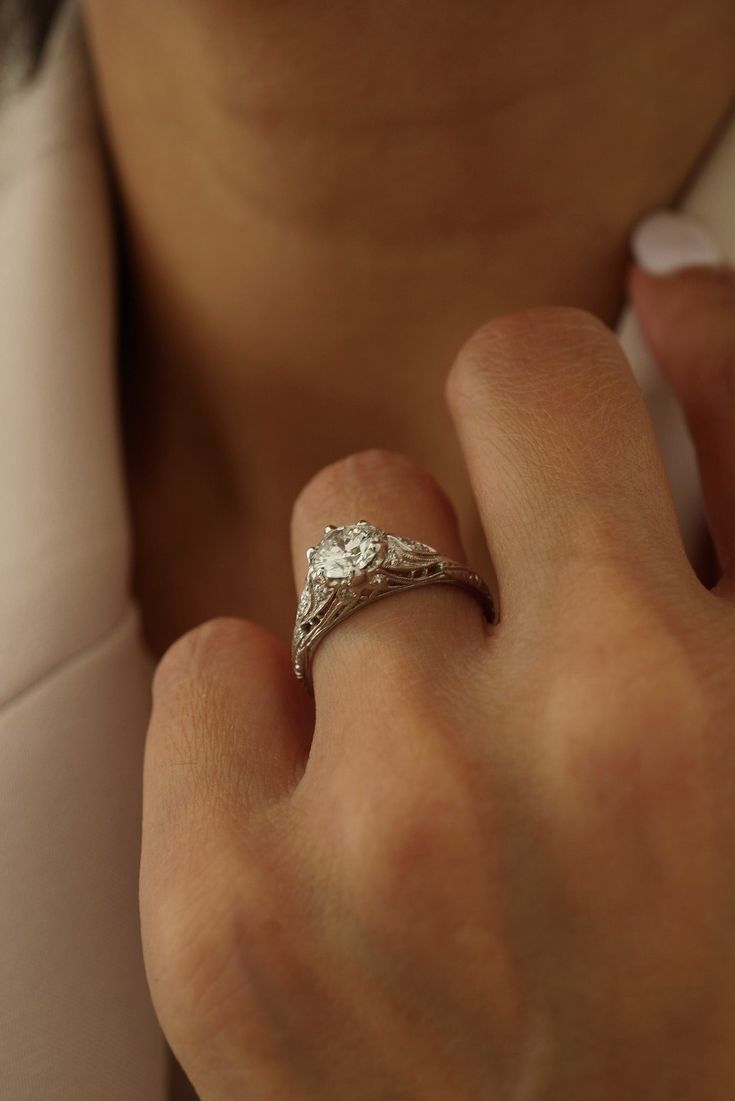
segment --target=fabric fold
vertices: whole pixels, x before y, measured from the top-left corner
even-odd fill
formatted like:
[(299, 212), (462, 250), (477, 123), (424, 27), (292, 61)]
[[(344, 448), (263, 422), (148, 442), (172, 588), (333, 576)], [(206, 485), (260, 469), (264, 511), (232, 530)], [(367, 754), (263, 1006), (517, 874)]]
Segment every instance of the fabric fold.
[(169, 1053), (153, 1009), (144, 971), (138, 905), (143, 752), (152, 665), (140, 640), (138, 617), (129, 595), (130, 543), (120, 454), (115, 353), (114, 246), (106, 181), (83, 45), (75, 10), (66, 8), (34, 81), (19, 86), (0, 106), (0, 587), (0, 1097), (12, 1101), (167, 1101)]

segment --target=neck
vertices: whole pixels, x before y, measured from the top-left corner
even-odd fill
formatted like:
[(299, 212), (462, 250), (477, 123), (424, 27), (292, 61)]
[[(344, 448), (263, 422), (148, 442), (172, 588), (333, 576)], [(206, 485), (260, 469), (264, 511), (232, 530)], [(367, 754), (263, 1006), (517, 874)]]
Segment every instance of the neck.
[(534, 304), (579, 304), (612, 323), (620, 306), (628, 230), (643, 211), (673, 202), (720, 127), (735, 92), (735, 15), (730, 0), (633, 0), (615, 5), (554, 3), (479, 7), (467, 0), (418, 0), (386, 8), (381, 0), (303, 6), (224, 0), (220, 3), (88, 0), (91, 39), (125, 215), (135, 302), (132, 319), (136, 407), (143, 391), (148, 420), (135, 413), (135, 430), (148, 473), (195, 466), (210, 509), (281, 525), (295, 492), (317, 467), (349, 451), (376, 444), (410, 451), (440, 474), (450, 490), (468, 502), (457, 455), (441, 409), (441, 384), (459, 344), (490, 315)]

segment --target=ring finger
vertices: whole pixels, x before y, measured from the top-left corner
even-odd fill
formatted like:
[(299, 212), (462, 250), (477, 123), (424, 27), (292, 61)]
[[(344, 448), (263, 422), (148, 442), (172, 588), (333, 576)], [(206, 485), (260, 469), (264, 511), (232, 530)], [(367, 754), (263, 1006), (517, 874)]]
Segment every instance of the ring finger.
[[(315, 655), (313, 675), (317, 708), (334, 719), (348, 707), (353, 714), (382, 710), (387, 721), (402, 701), (429, 705), (457, 683), (473, 653), (480, 655), (486, 628), (476, 600), (454, 585), (431, 585), (418, 590), (397, 594), (397, 598), (376, 601), (326, 634)], [(464, 564), (466, 560), (453, 507), (432, 477), (408, 458), (385, 451), (369, 451), (348, 457), (321, 471), (302, 491), (293, 511), (292, 542), (296, 588), (301, 591), (307, 567), (307, 549), (321, 542), (326, 525), (337, 527), (365, 520), (385, 531), (425, 543), (436, 549), (441, 555)]]

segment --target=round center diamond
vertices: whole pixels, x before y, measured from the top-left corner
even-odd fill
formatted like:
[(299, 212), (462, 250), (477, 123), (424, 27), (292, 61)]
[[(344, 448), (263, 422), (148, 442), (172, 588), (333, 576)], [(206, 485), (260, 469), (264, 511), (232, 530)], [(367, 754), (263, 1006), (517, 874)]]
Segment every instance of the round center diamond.
[(371, 525), (362, 523), (354, 525), (336, 528), (325, 536), (317, 547), (311, 562), (312, 567), (328, 581), (350, 581), (355, 577), (379, 566), (384, 559), (386, 547), (383, 534)]

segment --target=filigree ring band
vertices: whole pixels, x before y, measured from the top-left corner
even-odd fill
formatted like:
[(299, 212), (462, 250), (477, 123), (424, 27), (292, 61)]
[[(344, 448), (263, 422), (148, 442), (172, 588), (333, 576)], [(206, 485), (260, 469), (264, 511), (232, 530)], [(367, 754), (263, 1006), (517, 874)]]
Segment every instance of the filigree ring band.
[(293, 667), (296, 676), (312, 691), (311, 668), (315, 649), (330, 630), (370, 602), (407, 589), (437, 584), (452, 584), (470, 591), (479, 601), (486, 619), (491, 623), (497, 622), (493, 597), (485, 582), (470, 568), (445, 557), (427, 544), (384, 531), (365, 521), (360, 522), (340, 527), (328, 526), (320, 543), (307, 552), (308, 570), (296, 617), (292, 648)]

